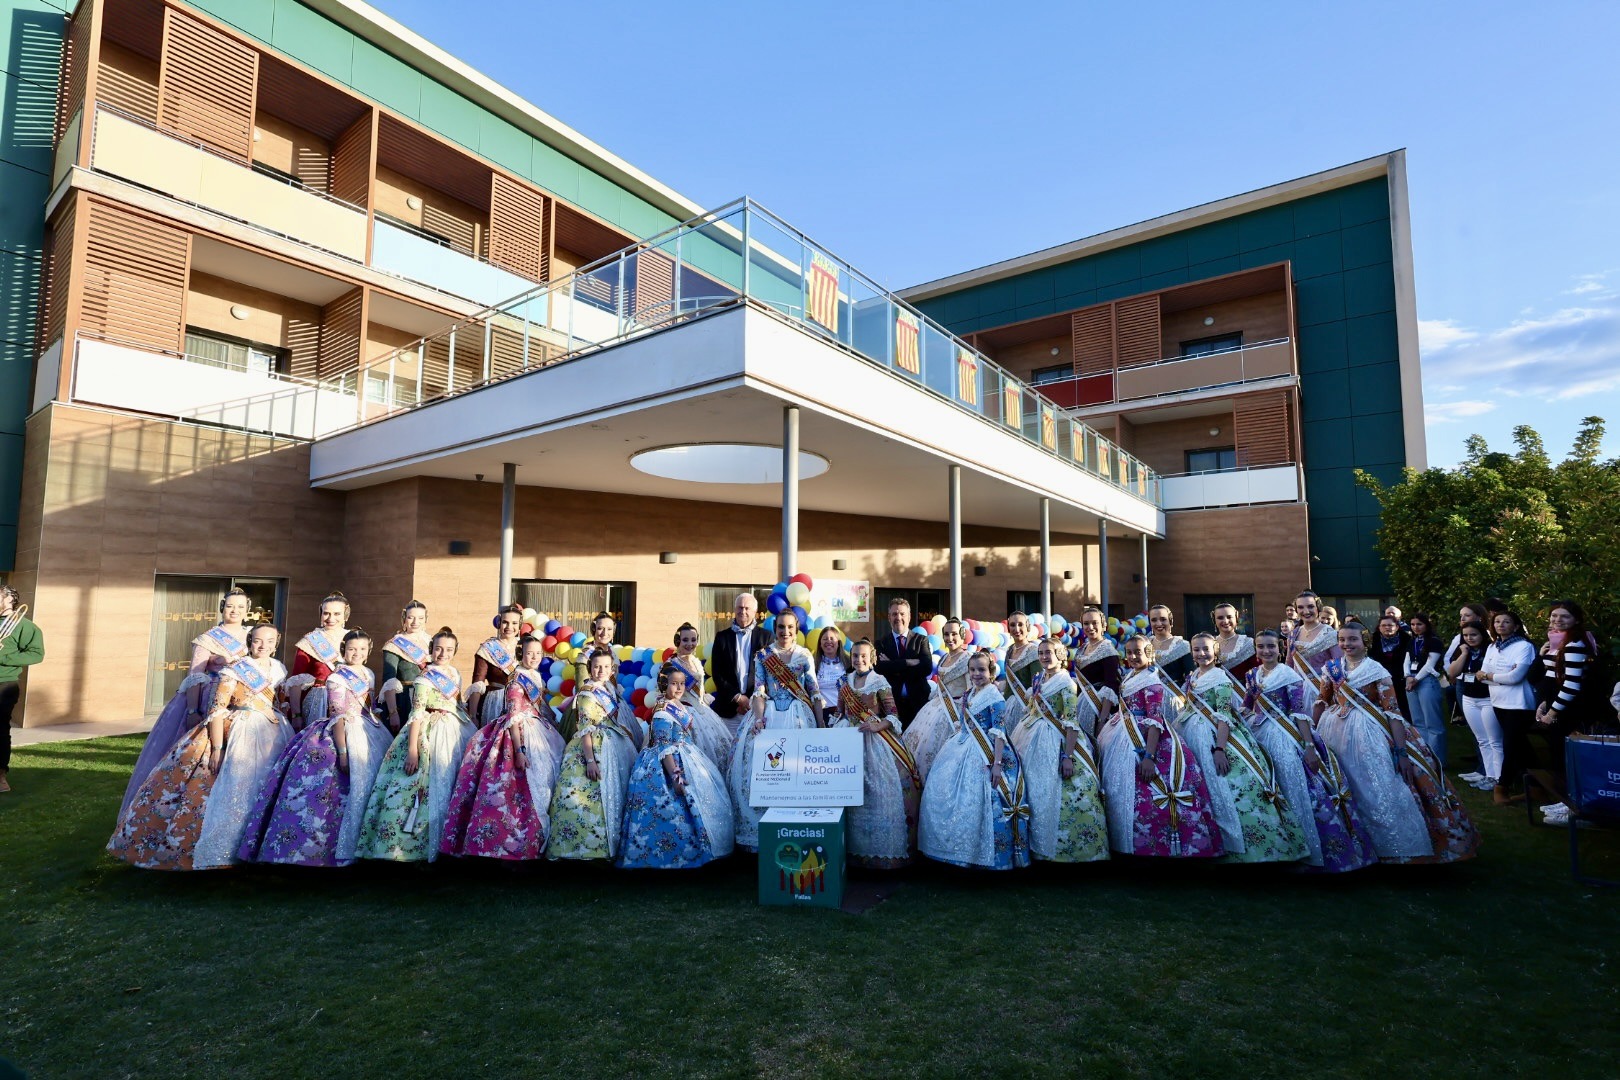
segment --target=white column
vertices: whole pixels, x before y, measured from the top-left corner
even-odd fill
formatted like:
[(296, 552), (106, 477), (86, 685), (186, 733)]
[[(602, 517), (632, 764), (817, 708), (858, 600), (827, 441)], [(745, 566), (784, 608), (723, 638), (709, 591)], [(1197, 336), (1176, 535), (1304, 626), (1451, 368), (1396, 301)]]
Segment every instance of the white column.
[(515, 492), (516, 463), (503, 463), (501, 518), (501, 535), (499, 567), (498, 607), (503, 608), (512, 602), (512, 567), (514, 540)]
[(1147, 537), (1144, 531), (1141, 535), (1140, 547), (1141, 555), (1141, 579), (1142, 611), (1146, 612), (1150, 605), (1150, 596), (1148, 562)]
[(950, 574), (950, 588), (949, 611), (951, 617), (962, 619), (964, 610), (963, 599), (961, 534), (961, 467), (952, 463), (948, 468), (948, 479)]
[(1098, 523), (1099, 533), (1099, 564), (1100, 577), (1099, 594), (1099, 606), (1106, 616), (1108, 608), (1109, 594), (1109, 574), (1107, 520), (1100, 518)]
[(780, 567), (780, 580), (786, 580), (797, 573), (799, 485), (799, 409), (795, 406), (785, 406), (783, 414), (782, 509), (782, 533)]
[(1050, 529), (1050, 498), (1042, 497), (1039, 501), (1039, 523), (1040, 541), (1039, 564), (1041, 607), (1042, 613), (1050, 617), (1052, 612), (1050, 557), (1051, 552)]

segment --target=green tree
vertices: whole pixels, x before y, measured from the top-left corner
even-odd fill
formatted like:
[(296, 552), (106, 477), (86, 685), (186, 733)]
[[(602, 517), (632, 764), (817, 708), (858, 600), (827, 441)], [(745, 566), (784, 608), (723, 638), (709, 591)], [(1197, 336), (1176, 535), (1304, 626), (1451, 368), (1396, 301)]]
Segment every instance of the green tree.
[(1620, 499), (1620, 461), (1599, 459), (1605, 424), (1600, 417), (1586, 417), (1565, 461), (1553, 463), (1538, 432), (1526, 425), (1513, 430), (1514, 453), (1493, 452), (1481, 436), (1470, 436), (1464, 461), (1454, 469), (1407, 470), (1399, 483), (1387, 486), (1358, 469), (1357, 482), (1379, 501), (1383, 513), (1376, 546), (1386, 561), (1397, 596), (1408, 609), (1432, 611), (1447, 626), (1462, 604), (1498, 596), (1523, 615), (1534, 631), (1543, 626), (1550, 601), (1566, 597), (1581, 604), (1607, 646), (1620, 638)]

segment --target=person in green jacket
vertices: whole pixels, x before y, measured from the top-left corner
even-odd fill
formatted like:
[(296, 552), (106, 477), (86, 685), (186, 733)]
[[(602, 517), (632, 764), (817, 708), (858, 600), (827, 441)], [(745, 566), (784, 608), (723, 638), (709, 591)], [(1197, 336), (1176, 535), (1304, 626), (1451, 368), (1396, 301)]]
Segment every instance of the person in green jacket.
[(20, 678), (25, 667), (42, 661), (44, 657), (43, 636), (37, 625), (24, 616), (19, 593), (13, 588), (0, 585), (0, 794), (10, 790), (8, 779), (11, 749), (11, 722), (13, 711), (20, 698)]

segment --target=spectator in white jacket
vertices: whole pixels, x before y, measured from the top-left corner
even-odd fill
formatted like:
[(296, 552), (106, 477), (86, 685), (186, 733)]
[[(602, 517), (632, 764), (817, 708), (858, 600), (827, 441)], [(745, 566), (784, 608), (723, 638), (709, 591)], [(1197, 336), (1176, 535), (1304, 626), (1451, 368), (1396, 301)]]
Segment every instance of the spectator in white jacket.
[(1495, 640), (1488, 648), (1478, 677), (1489, 686), (1492, 710), (1502, 730), (1503, 762), (1498, 784), (1492, 792), (1498, 806), (1523, 799), (1512, 795), (1512, 789), (1532, 763), (1527, 735), (1534, 720), (1537, 697), (1532, 675), (1539, 663), (1536, 649), (1526, 636), (1522, 619), (1513, 611), (1502, 611), (1493, 617)]

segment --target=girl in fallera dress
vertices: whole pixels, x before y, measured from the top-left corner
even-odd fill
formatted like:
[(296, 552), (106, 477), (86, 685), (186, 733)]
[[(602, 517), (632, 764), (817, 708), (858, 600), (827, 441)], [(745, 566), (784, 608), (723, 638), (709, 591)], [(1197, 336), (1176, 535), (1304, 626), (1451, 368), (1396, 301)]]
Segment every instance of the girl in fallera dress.
[(693, 712), (683, 701), (687, 688), (687, 670), (672, 661), (664, 665), (658, 677), (659, 704), (652, 721), (649, 745), (639, 753), (630, 774), (625, 804), (623, 832), (617, 863), (622, 868), (678, 869), (700, 866), (731, 853), (734, 847), (734, 824), (729, 794), (717, 770), (693, 741)]
[(1309, 867), (1331, 873), (1360, 869), (1378, 861), (1371, 836), (1359, 815), (1341, 764), (1313, 730), (1310, 716), (1315, 697), (1314, 685), (1280, 660), (1281, 634), (1266, 629), (1253, 636), (1258, 664), (1246, 675), (1243, 705), (1251, 732), (1271, 761), (1281, 793), (1303, 825)]
[(850, 669), (846, 653), (846, 645), (843, 633), (836, 626), (828, 626), (819, 631), (813, 653), (813, 666), (817, 683), (824, 705), (818, 721), (821, 726), (828, 726), (832, 721), (832, 713), (836, 704), (839, 685)]
[(333, 592), (322, 600), (319, 609), (319, 625), (296, 643), (290, 675), (285, 684), (290, 716), (296, 729), (300, 729), (307, 723), (326, 716), (325, 683), (332, 669), (341, 662), (340, 650), (350, 612), (350, 604), (341, 592)]
[(1060, 862), (1090, 862), (1109, 858), (1108, 839), (1101, 775), (1093, 738), (1113, 702), (1089, 685), (1082, 688), (1066, 670), (1066, 648), (1055, 640), (1042, 640), (1038, 647), (1039, 665), (1022, 717), (1010, 736), (1022, 768), (1031, 812), (1031, 855), (1038, 860)]
[(1389, 672), (1367, 655), (1367, 633), (1360, 623), (1350, 622), (1338, 630), (1338, 644), (1344, 658), (1327, 663), (1318, 698), (1312, 709), (1317, 728), (1342, 765), (1382, 862), (1448, 862), (1471, 858), (1477, 851), (1478, 835), (1440, 767), (1416, 731), (1399, 714)]
[(195, 639), (188, 673), (155, 722), (139, 754), (120, 806), (120, 816), (127, 811), (137, 792), (151, 772), (183, 736), (206, 718), (206, 708), (213, 700), (220, 673), (224, 667), (248, 656), (246, 618), (249, 611), (249, 601), (244, 589), (233, 588), (222, 597), (219, 608), (221, 617), (220, 623)]
[(974, 651), (965, 644), (963, 627), (960, 621), (953, 618), (944, 623), (940, 632), (947, 653), (939, 660), (931, 686), (931, 696), (905, 731), (903, 738), (916, 763), (919, 775), (925, 784), (935, 756), (956, 728), (947, 706), (947, 700), (960, 700), (967, 690), (969, 680), (968, 665)]
[(1032, 632), (1032, 625), (1026, 613), (1014, 610), (1007, 618), (1006, 627), (1011, 642), (1005, 655), (1003, 685), (1005, 698), (1011, 702), (1016, 694), (1010, 683), (1016, 680), (1026, 692), (1032, 684), (1034, 673), (1039, 669), (1038, 652), (1038, 643)]
[(753, 751), (756, 740), (766, 729), (817, 727), (823, 703), (809, 651), (795, 644), (799, 621), (791, 611), (784, 611), (775, 616), (773, 644), (757, 652), (752, 660), (755, 689), (752, 700), (752, 722), (740, 730), (728, 774), (735, 815), (736, 844), (751, 851), (757, 849), (760, 809), (750, 805)]
[(1212, 813), (1221, 832), (1228, 862), (1292, 862), (1309, 855), (1302, 825), (1280, 790), (1273, 765), (1254, 738), (1240, 713), (1241, 688), (1221, 664), (1216, 636), (1199, 633), (1190, 643), (1196, 669), (1183, 686), (1187, 707), (1179, 711), (1179, 732), (1198, 762), (1209, 791)]
[(1098, 692), (1117, 702), (1122, 676), (1119, 650), (1106, 633), (1106, 618), (1100, 609), (1088, 606), (1082, 613), (1080, 620), (1083, 632), (1082, 646), (1073, 659), (1073, 668), (1076, 673), (1083, 675)]
[(486, 691), (503, 699), (504, 711), (474, 735), (462, 756), (440, 843), (440, 854), (516, 861), (540, 859), (548, 838), (551, 804), (564, 750), (552, 710), (546, 699), (546, 685), (538, 669), (544, 650), (540, 640), (526, 636), (517, 647), (518, 661), (504, 687)]
[(386, 730), (369, 708), (374, 675), (366, 666), (372, 642), (364, 630), (352, 629), (343, 637), (341, 663), (329, 673), (326, 686), (327, 716), (311, 722), (290, 741), (261, 784), (235, 854), (240, 861), (328, 867), (347, 864), (353, 857), (352, 842), (346, 855), (339, 852), (345, 825), (351, 822), (356, 836), (373, 778), (389, 743)]
[(1154, 605), (1149, 609), (1148, 614), (1157, 666), (1173, 684), (1180, 685), (1191, 672), (1193, 667), (1189, 643), (1184, 638), (1174, 633), (1174, 616), (1166, 605)]
[(1339, 647), (1336, 629), (1323, 620), (1323, 607), (1319, 595), (1307, 591), (1297, 595), (1294, 605), (1300, 621), (1292, 636), (1288, 660), (1296, 669), (1304, 673), (1303, 664), (1307, 665), (1311, 673), (1320, 676), (1329, 662), (1343, 657)]
[(996, 666), (993, 653), (981, 650), (969, 658), (967, 690), (958, 697), (940, 695), (955, 730), (936, 754), (930, 780), (924, 785), (919, 816), (919, 850), (931, 858), (959, 866), (1003, 870), (1030, 865), (1029, 834), (1031, 815), (1021, 765), (1003, 727), (1006, 703), (995, 683)]
[(896, 869), (909, 863), (916, 846), (916, 832), (922, 784), (915, 761), (904, 744), (892, 687), (884, 676), (873, 670), (877, 650), (871, 641), (863, 638), (851, 648), (852, 671), (841, 682), (833, 727), (855, 727), (863, 733), (864, 755), (864, 801), (847, 810), (846, 840), (849, 857), (856, 864), (877, 869)]
[(705, 673), (702, 661), (697, 654), (699, 633), (691, 623), (683, 623), (673, 635), (676, 653), (671, 661), (679, 666), (686, 676), (681, 703), (689, 712), (691, 738), (699, 750), (703, 752), (718, 775), (724, 780), (729, 769), (735, 739), (726, 724), (711, 708), (712, 696), (704, 692)]
[(1236, 607), (1228, 602), (1215, 606), (1210, 614), (1217, 631), (1216, 638), (1220, 666), (1241, 682), (1257, 662), (1252, 638), (1241, 633), (1239, 627), (1239, 613)]
[(286, 724), (278, 705), (278, 692), (287, 671), (273, 655), (280, 638), (274, 626), (262, 623), (248, 634), (248, 655), (221, 670), (207, 717), (193, 726), (154, 768), (138, 789), (129, 809), (121, 814), (108, 848), (113, 855), (133, 865), (149, 869), (190, 870), (198, 868), (196, 857), (212, 796), (235, 725), (242, 722)]
[(577, 729), (567, 744), (551, 807), (551, 837), (546, 848), (548, 859), (611, 860), (619, 853), (629, 776), (637, 754), (636, 742), (620, 721), (617, 698), (613, 690), (613, 657), (600, 651), (590, 659), (584, 684), (577, 689), (574, 706)]
[(382, 645), (383, 683), (378, 695), (381, 714), (391, 734), (397, 734), (412, 709), (411, 686), (430, 662), (429, 656), (430, 636), (427, 629), (427, 608), (420, 600), (411, 600), (401, 612), (401, 630)]
[(512, 603), (495, 617), (496, 634), (479, 644), (474, 658), (473, 677), (467, 692), (467, 713), (480, 728), (502, 716), (506, 706), (504, 690), (517, 667), (520, 632), (522, 621), (522, 606)]
[(1124, 648), (1125, 675), (1121, 685), (1120, 706), (1099, 737), (1110, 843), (1114, 852), (1154, 857), (1207, 858), (1224, 855), (1221, 834), (1211, 812), (1208, 788), (1198, 762), (1176, 730), (1176, 693), (1155, 665), (1151, 639), (1140, 635), (1127, 639)]
[(429, 665), (412, 685), (413, 711), (386, 752), (369, 799), (356, 848), (357, 857), (402, 862), (432, 861), (437, 858), (457, 771), (474, 726), (461, 705), (460, 675), (452, 665), (458, 642), (451, 629), (444, 627), (430, 640)]

